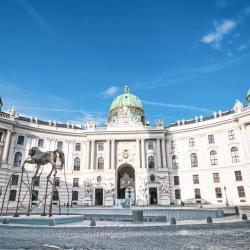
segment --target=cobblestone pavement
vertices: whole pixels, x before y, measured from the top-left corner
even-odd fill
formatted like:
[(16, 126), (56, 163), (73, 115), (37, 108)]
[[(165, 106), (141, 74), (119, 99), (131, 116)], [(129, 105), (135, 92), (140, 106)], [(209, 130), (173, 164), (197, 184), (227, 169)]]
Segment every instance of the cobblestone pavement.
[(229, 223), (194, 225), (161, 226), (159, 227), (105, 227), (77, 228), (73, 227), (69, 228), (43, 227), (32, 227), (10, 226), (0, 225), (0, 249), (137, 249), (203, 249), (250, 249), (250, 222), (237, 222), (233, 223)]

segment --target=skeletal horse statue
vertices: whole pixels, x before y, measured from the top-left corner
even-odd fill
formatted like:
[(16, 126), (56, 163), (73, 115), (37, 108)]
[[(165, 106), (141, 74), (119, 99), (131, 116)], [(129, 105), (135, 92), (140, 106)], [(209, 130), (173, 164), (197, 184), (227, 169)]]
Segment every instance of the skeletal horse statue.
[[(45, 165), (49, 163), (53, 166), (50, 172), (47, 177), (46, 188), (45, 194), (43, 211), (42, 216), (46, 216), (46, 206), (48, 194), (48, 183), (50, 182), (50, 178), (53, 173), (54, 181), (57, 173), (57, 170), (56, 163), (58, 159), (61, 161), (61, 169), (64, 168), (64, 175), (65, 181), (68, 197), (68, 212), (69, 210), (69, 193), (66, 179), (65, 170), (65, 159), (64, 154), (62, 150), (58, 149), (54, 151), (49, 151), (43, 152), (37, 147), (32, 147), (29, 151), (29, 156), (24, 162), (22, 166), (22, 171), (19, 191), (16, 212), (14, 216), (17, 217), (19, 216), (19, 208), (21, 189), (22, 184), (23, 180), (23, 176), (25, 163), (32, 164), (37, 164), (37, 167), (34, 175), (32, 178), (32, 180), (30, 188), (30, 193), (28, 209), (27, 215), (29, 216), (30, 214), (31, 201), (32, 197), (33, 190), (34, 180), (38, 174), (41, 166)], [(52, 186), (53, 184), (50, 203), (49, 208), (49, 216), (52, 216), (52, 207), (53, 193), (55, 186), (55, 184), (53, 180)]]

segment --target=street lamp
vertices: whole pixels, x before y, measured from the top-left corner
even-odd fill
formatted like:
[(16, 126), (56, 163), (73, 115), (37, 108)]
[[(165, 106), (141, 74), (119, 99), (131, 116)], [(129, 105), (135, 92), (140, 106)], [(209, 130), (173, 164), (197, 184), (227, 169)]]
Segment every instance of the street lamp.
[(229, 206), (228, 198), (227, 197), (226, 186), (224, 186), (225, 195), (226, 199), (226, 206)]

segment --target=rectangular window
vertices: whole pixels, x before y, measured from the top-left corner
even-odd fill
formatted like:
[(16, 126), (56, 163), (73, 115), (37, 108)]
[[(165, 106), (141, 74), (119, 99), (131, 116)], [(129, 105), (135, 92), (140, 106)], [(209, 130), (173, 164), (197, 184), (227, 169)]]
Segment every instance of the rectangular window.
[(213, 179), (214, 183), (220, 183), (220, 178), (219, 173), (213, 173)]
[(14, 175), (12, 176), (11, 185), (18, 185), (18, 181), (19, 177), (18, 175)]
[(61, 141), (57, 141), (57, 149), (58, 149), (62, 150), (63, 148), (63, 142)]
[(36, 176), (34, 179), (34, 183), (33, 181), (34, 185), (35, 186), (39, 186), (40, 184), (40, 176)]
[(24, 136), (19, 135), (17, 139), (17, 144), (20, 145), (24, 145)]
[(199, 184), (199, 175), (193, 175), (193, 184)]
[(171, 150), (175, 150), (176, 144), (176, 142), (175, 141), (171, 141)]
[(181, 199), (181, 190), (180, 189), (176, 189), (175, 192), (175, 199)]
[(245, 191), (243, 186), (239, 186), (237, 187), (238, 191), (238, 194), (240, 198), (245, 197)]
[(189, 147), (195, 147), (195, 139), (193, 138), (189, 138)]
[(75, 151), (81, 151), (81, 143), (76, 143), (75, 146)]
[(78, 201), (78, 191), (72, 191), (72, 201)]
[(55, 177), (55, 186), (58, 187), (60, 186), (60, 177)]
[(148, 144), (148, 150), (153, 150), (153, 141), (149, 141)]
[(208, 140), (209, 144), (214, 144), (215, 143), (214, 139), (214, 135), (212, 134), (210, 135), (208, 135)]
[(38, 146), (39, 148), (43, 148), (44, 146), (44, 139), (38, 139)]
[(194, 188), (195, 198), (196, 199), (201, 199), (201, 194), (200, 189), (196, 188), (195, 190)]
[(222, 198), (222, 191), (220, 187), (219, 187), (215, 188), (216, 199), (217, 198)]
[(73, 178), (73, 187), (79, 187), (79, 178)]
[(242, 176), (241, 171), (235, 171), (235, 177), (236, 181), (242, 181)]
[(16, 192), (18, 191), (14, 190), (11, 190), (9, 196), (9, 201), (15, 201), (16, 199)]
[(53, 201), (58, 201), (59, 199), (59, 191), (54, 191), (53, 194)]
[(104, 143), (98, 143), (98, 151), (104, 151)]
[(32, 195), (32, 201), (38, 201), (38, 199), (39, 191), (37, 190), (33, 190)]
[(235, 135), (234, 130), (230, 130), (229, 132), (228, 130), (228, 136), (229, 140), (234, 140), (235, 139)]
[(174, 185), (179, 185), (180, 184), (179, 180), (179, 176), (174, 176)]

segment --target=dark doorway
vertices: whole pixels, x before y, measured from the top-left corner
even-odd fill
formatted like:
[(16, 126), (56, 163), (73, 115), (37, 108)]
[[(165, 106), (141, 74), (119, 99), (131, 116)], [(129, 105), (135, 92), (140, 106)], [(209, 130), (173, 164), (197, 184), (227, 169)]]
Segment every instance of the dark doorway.
[(132, 188), (133, 190), (135, 187), (135, 172), (133, 167), (127, 164), (122, 166), (118, 169), (117, 178), (117, 198), (120, 199), (124, 199), (125, 197), (125, 190), (128, 189)]
[(96, 206), (100, 206), (103, 205), (103, 189), (95, 189), (95, 204)]
[(157, 188), (149, 188), (149, 195), (150, 201), (150, 205), (157, 205), (158, 204), (157, 195)]

